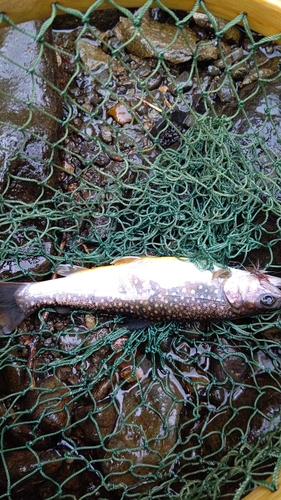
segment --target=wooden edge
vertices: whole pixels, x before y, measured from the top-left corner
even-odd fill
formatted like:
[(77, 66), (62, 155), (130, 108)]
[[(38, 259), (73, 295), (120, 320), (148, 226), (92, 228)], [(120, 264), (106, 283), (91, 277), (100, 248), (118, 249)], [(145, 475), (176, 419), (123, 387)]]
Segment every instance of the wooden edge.
[[(242, 13), (246, 14), (249, 25), (252, 30), (267, 36), (275, 35), (281, 32), (281, 0), (205, 0), (204, 4), (209, 11), (215, 16), (228, 20), (232, 20)], [(30, 20), (50, 18), (52, 11), (52, 2), (49, 0), (0, 0), (0, 13), (6, 14), (15, 24), (25, 22)], [(281, 477), (280, 477), (278, 490), (274, 492), (263, 486), (258, 487), (245, 497), (244, 500), (281, 500)], [(59, 5), (81, 11), (85, 11), (93, 4), (93, 0), (60, 0)], [(191, 10), (194, 6), (196, 0), (161, 0), (169, 9)], [(128, 8), (137, 8), (142, 6), (145, 2), (141, 0), (117, 0), (118, 5)], [(106, 0), (99, 8), (108, 8), (112, 7)], [(4, 21), (0, 26), (0, 28), (8, 25)], [(60, 10), (57, 14), (64, 14)]]
[[(281, 473), (279, 476), (278, 486), (278, 490), (277, 490), (273, 492), (266, 487), (264, 486), (259, 486), (256, 488), (245, 497), (244, 496), (243, 500), (280, 500), (281, 498)], [(270, 483), (272, 483), (272, 477), (271, 477), (266, 480)]]
[[(211, 11), (213, 15), (228, 20), (232, 20), (241, 13), (247, 14), (249, 25), (252, 30), (267, 36), (277, 34), (281, 32), (281, 0), (205, 0), (205, 6)], [(15, 23), (20, 23), (36, 19), (44, 19), (50, 17), (52, 10), (52, 4), (51, 0), (0, 0), (0, 12), (5, 14)], [(81, 11), (85, 11), (94, 3), (93, 0), (60, 0), (59, 5)], [(194, 6), (196, 0), (162, 0), (165, 5), (170, 9), (191, 10)], [(116, 0), (119, 5), (127, 8), (132, 7), (139, 7), (146, 3), (142, 0)], [(107, 8), (111, 7), (109, 3), (105, 0), (99, 8)], [(1, 28), (7, 24), (5, 22), (0, 25)], [(63, 13), (60, 9), (58, 13)]]

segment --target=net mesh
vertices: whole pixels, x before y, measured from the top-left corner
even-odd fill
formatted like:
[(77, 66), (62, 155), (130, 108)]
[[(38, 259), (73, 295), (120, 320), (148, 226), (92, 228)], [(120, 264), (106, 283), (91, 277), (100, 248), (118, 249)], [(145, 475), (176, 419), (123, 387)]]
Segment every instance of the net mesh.
[[(56, 5), (48, 21), (15, 26), (5, 17), (10, 27), (0, 31), (2, 77), (0, 91), (3, 104), (0, 114), (1, 203), (0, 234), (2, 280), (32, 281), (50, 278), (60, 263), (91, 266), (110, 262), (117, 257), (129, 255), (185, 256), (204, 265), (260, 266), (278, 275), (280, 271), (280, 78), (278, 37), (264, 38), (250, 31), (244, 15), (226, 24), (212, 16), (201, 1), (190, 12), (172, 11), (157, 1), (138, 10), (120, 8), (111, 0), (109, 12), (97, 11), (98, 1), (85, 14)], [(257, 484), (263, 484), (272, 473), (271, 489), (276, 488), (280, 461), (280, 315), (274, 314), (234, 322), (202, 323), (168, 322), (142, 326), (130, 332), (121, 318), (74, 310), (65, 315), (50, 307), (30, 316), (12, 335), (1, 337), (0, 366), (0, 498), (27, 499), (36, 490), (37, 499), (208, 499), (240, 499)]]

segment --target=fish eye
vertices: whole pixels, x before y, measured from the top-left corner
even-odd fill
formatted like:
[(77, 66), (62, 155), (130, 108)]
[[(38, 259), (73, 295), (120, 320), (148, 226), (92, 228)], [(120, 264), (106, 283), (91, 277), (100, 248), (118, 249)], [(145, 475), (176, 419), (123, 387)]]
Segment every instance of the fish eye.
[(260, 300), (261, 304), (268, 307), (272, 306), (276, 301), (275, 297), (274, 297), (270, 295), (266, 294), (267, 295), (263, 295)]

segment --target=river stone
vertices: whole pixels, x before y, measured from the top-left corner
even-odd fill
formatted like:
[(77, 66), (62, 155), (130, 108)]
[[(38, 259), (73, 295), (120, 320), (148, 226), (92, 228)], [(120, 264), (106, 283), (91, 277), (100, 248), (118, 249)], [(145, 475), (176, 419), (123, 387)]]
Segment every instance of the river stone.
[(96, 46), (93, 42), (86, 39), (79, 39), (76, 46), (82, 62), (86, 69), (93, 72), (98, 72), (108, 68), (110, 59), (110, 56), (103, 51), (100, 47)]
[[(112, 29), (117, 23), (119, 18), (120, 13), (118, 9), (114, 9), (106, 8), (107, 9), (96, 10), (92, 11), (89, 15), (88, 21), (91, 26), (95, 26), (98, 30), (105, 31)], [(55, 18), (52, 25), (54, 30), (72, 30), (81, 26), (81, 20), (79, 17), (75, 17), (73, 14), (63, 14), (65, 15), (60, 15)]]
[[(258, 133), (262, 141), (278, 155), (281, 153), (280, 137), (281, 123), (280, 99), (281, 89), (281, 83), (279, 78), (271, 82), (266, 82), (256, 90), (256, 84), (254, 83), (241, 89), (239, 94), (239, 98), (244, 101), (243, 112), (239, 113), (233, 120), (233, 132), (242, 136), (253, 132)], [(271, 119), (267, 119), (270, 114)]]
[(25, 390), (26, 384), (26, 372), (21, 364), (15, 361), (9, 363), (0, 370), (0, 393), (8, 395), (14, 394), (18, 394)]
[(234, 98), (231, 104), (222, 105), (222, 102), (217, 102), (215, 106), (216, 114), (220, 116), (225, 115), (232, 118), (232, 133), (237, 134), (244, 139), (242, 145), (245, 141), (245, 137), (253, 135), (260, 138), (261, 144), (269, 148), (276, 153), (276, 160), (281, 151), (281, 143), (280, 139), (281, 121), (280, 101), (281, 85), (279, 78), (271, 82), (266, 82), (259, 86), (255, 82), (240, 89), (239, 94), (239, 99), (243, 105), (238, 113), (238, 101)]
[[(228, 23), (229, 22), (225, 20), (220, 18), (214, 17), (217, 27), (217, 31), (222, 31), (221, 36), (223, 40), (229, 43), (233, 43), (238, 44), (241, 37), (241, 33), (240, 29), (236, 26), (232, 26), (228, 29), (224, 30)], [(214, 27), (210, 19), (206, 14), (197, 12), (193, 16), (195, 23), (199, 26), (207, 30), (214, 30)]]
[[(266, 447), (267, 443), (272, 439), (273, 434), (279, 433), (281, 416), (280, 415), (281, 394), (280, 391), (280, 380), (277, 380), (276, 376), (266, 372), (257, 374), (253, 377), (246, 378), (243, 384), (237, 386), (237, 389), (230, 394), (225, 406), (221, 408), (219, 412), (211, 415), (201, 424), (200, 443), (201, 441), (201, 455), (207, 459), (218, 460), (223, 459), (226, 465), (228, 460), (232, 461), (234, 453), (250, 444), (252, 446), (259, 444), (259, 448)], [(191, 438), (190, 443), (195, 443)], [(226, 453), (230, 453), (227, 458)]]
[(167, 473), (167, 469), (159, 465), (164, 463), (166, 457), (174, 447), (176, 440), (180, 414), (182, 407), (182, 396), (175, 382), (169, 381), (169, 387), (165, 390), (160, 380), (151, 383), (147, 381), (142, 386), (136, 385), (123, 393), (119, 417), (112, 437), (108, 441), (106, 447), (107, 451), (102, 464), (103, 473), (110, 476), (109, 481), (114, 484), (123, 485), (125, 487), (136, 486), (137, 490), (141, 491), (159, 480), (163, 474)]
[[(280, 77), (270, 82), (254, 82), (239, 89), (240, 111), (237, 99), (223, 103), (217, 100), (215, 107), (217, 115), (232, 117), (232, 125), (231, 132), (244, 150), (245, 158), (251, 161), (252, 167), (257, 173), (255, 180), (256, 188), (258, 195), (270, 207), (274, 207), (273, 201), (275, 197), (279, 203), (281, 198), (280, 179), (281, 130), (281, 111), (280, 104), (281, 86)], [(272, 265), (281, 265), (281, 257), (279, 239), (279, 224), (276, 208), (270, 209), (265, 212), (257, 213), (254, 223), (256, 227), (263, 228), (259, 240), (260, 246), (247, 254), (248, 265), (258, 262), (261, 269), (270, 261)], [(275, 258), (272, 262), (272, 253)], [(276, 243), (273, 245), (273, 238)]]
[(157, 57), (162, 50), (164, 59), (174, 64), (179, 64), (189, 61), (196, 49), (196, 43), (198, 39), (192, 30), (188, 28), (184, 28), (180, 31), (176, 26), (165, 23), (160, 23), (145, 17), (143, 18), (139, 29), (136, 28), (131, 20), (121, 16), (119, 22), (114, 31), (115, 36), (122, 42), (129, 42), (126, 46), (131, 53), (141, 58)]
[(85, 439), (95, 444), (100, 444), (102, 438), (104, 439), (113, 432), (117, 414), (115, 406), (108, 401), (106, 402), (97, 402), (95, 411), (92, 406), (93, 405), (79, 406), (75, 411), (75, 418), (78, 422), (78, 426)]
[(42, 430), (48, 433), (55, 432), (63, 429), (69, 423), (69, 404), (71, 400), (71, 395), (70, 391), (64, 383), (59, 381), (54, 376), (50, 376), (38, 381), (35, 388), (30, 390), (26, 396), (25, 407), (30, 413), (32, 419), (38, 421), (38, 427)]
[[(10, 491), (10, 485), (13, 485), (13, 493), (20, 493), (19, 497), (13, 496), (13, 498), (22, 498), (22, 494), (28, 493), (34, 491), (34, 486), (44, 481), (46, 477), (55, 474), (61, 466), (60, 454), (55, 450), (51, 449), (32, 453), (34, 452), (28, 449), (18, 449), (5, 453), (0, 459), (0, 487), (4, 488), (8, 487)], [(13, 484), (18, 482), (18, 485)]]
[[(44, 237), (41, 242), (36, 242), (35, 238), (42, 225), (42, 220), (40, 226), (38, 220), (36, 226), (34, 222), (27, 228), (24, 231), (24, 236), (28, 234), (31, 240), (34, 234), (34, 243), (30, 244), (24, 240), (23, 245), (19, 244), (21, 254), (17, 260), (12, 252), (5, 260), (0, 262), (0, 279), (3, 280), (7, 278), (16, 277), (26, 272), (32, 273), (38, 281), (41, 275), (44, 279), (50, 270), (50, 262), (45, 256), (53, 254), (53, 243), (48, 237)], [(18, 237), (19, 233), (13, 239), (13, 243), (17, 243), (19, 239)], [(42, 231), (45, 229), (42, 226)]]
[[(27, 243), (35, 245), (36, 235), (40, 246), (41, 240), (38, 234), (46, 224), (42, 218), (28, 218), (28, 213), (33, 214), (34, 208), (33, 204), (40, 198), (40, 202), (50, 196), (50, 188), (57, 187), (57, 178), (52, 162), (55, 157), (53, 145), (57, 140), (58, 122), (61, 116), (61, 101), (57, 91), (51, 87), (56, 85), (57, 75), (57, 65), (55, 51), (35, 41), (43, 23), (34, 21), (20, 25), (20, 29), (28, 32), (29, 36), (15, 28), (5, 28), (0, 31), (0, 93), (1, 97), (0, 118), (0, 193), (3, 197), (4, 204), (2, 210), (6, 213), (7, 227), (2, 227), (2, 235), (5, 231), (5, 240), (11, 236), (9, 227), (13, 228), (12, 240), (16, 247), (20, 244), (16, 240), (21, 239), (21, 247)], [(17, 225), (21, 224), (21, 232), (34, 230), (35, 238), (26, 236), (22, 238), (17, 234)], [(50, 29), (44, 36), (44, 40), (51, 45), (52, 37)], [(26, 204), (24, 221), (20, 222), (22, 210), (20, 207), (22, 203)], [(33, 268), (34, 262), (26, 256), (26, 267)], [(47, 246), (45, 250), (47, 254), (52, 250)], [(12, 224), (9, 217), (13, 220)]]
[[(0, 47), (1, 59), (0, 90), (1, 96), (0, 119), (0, 135), (1, 153), (0, 160), (1, 170), (0, 185), (2, 193), (6, 183), (8, 173), (19, 178), (11, 177), (9, 186), (5, 193), (5, 198), (33, 204), (41, 193), (43, 186), (55, 186), (56, 178), (49, 163), (52, 159), (53, 149), (50, 144), (57, 139), (58, 124), (57, 120), (61, 115), (61, 106), (58, 93), (46, 83), (56, 84), (57, 74), (57, 67), (55, 51), (45, 47), (41, 54), (42, 46), (34, 40), (42, 26), (42, 22), (28, 22), (21, 25), (21, 29), (29, 33), (29, 36), (13, 28), (5, 28), (0, 31)], [(46, 42), (51, 43), (51, 32), (47, 31), (44, 38)]]

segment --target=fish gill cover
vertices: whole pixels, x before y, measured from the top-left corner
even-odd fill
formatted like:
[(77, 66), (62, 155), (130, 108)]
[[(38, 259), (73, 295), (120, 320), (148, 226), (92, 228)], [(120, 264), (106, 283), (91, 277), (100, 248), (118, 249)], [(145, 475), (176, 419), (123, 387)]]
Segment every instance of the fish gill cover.
[[(195, 6), (193, 12), (171, 11), (157, 1), (155, 9), (118, 9), (113, 1), (110, 11), (97, 11), (94, 6), (85, 14), (56, 6), (50, 19), (0, 30), (1, 79), (0, 139), (0, 214), (1, 280), (27, 281), (49, 279), (61, 263), (93, 267), (127, 255), (186, 256), (205, 268), (217, 263), (250, 268), (257, 273), (261, 267), (280, 277), (281, 262), (280, 243), (280, 48), (277, 36), (266, 39), (250, 32), (245, 15), (227, 23), (213, 17), (200, 1), (204, 15)], [(37, 500), (102, 498), (107, 499), (239, 499), (273, 473), (272, 489), (276, 486), (280, 457), (280, 404), (281, 400), (280, 343), (280, 315), (276, 313), (233, 322), (203, 323), (162, 322), (130, 331), (121, 318), (74, 310), (65, 314), (49, 307), (23, 322), (12, 335), (0, 338), (0, 498), (26, 500), (36, 490)]]

